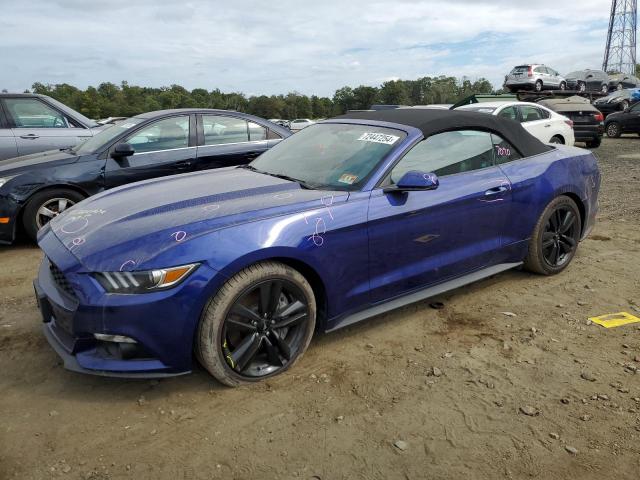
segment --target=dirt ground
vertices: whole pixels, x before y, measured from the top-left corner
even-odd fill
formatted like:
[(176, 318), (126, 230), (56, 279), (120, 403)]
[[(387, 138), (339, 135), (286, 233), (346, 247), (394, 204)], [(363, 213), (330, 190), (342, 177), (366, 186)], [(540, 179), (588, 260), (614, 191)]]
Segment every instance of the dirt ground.
[(29, 244), (0, 248), (0, 478), (140, 479), (513, 479), (638, 479), (640, 470), (640, 323), (608, 329), (590, 323), (587, 317), (621, 311), (640, 314), (640, 137), (632, 136), (606, 141), (597, 151), (603, 175), (599, 221), (590, 238), (583, 242), (573, 263), (562, 275), (546, 278), (519, 271), (508, 272), (441, 297), (444, 309), (432, 309), (427, 300), (339, 332), (318, 337), (294, 370), (267, 383), (236, 389), (223, 388), (199, 368), (193, 375), (158, 381), (133, 381), (86, 376), (65, 371), (44, 338), (31, 284), (41, 253)]

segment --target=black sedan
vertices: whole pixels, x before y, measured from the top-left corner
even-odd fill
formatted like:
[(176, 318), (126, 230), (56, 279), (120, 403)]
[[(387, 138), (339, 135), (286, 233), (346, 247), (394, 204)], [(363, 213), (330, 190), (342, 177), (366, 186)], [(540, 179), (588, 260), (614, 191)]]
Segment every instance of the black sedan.
[(251, 115), (221, 110), (201, 109), (175, 109), (147, 113), (118, 122), (76, 147), (39, 153), (4, 161), (0, 165), (0, 243), (13, 243), (20, 223), (29, 237), (35, 239), (38, 230), (50, 220), (74, 204), (103, 190), (150, 178), (222, 167), (246, 164), (284, 138), (292, 135), (287, 129)]
[(621, 112), (614, 113), (608, 116), (605, 123), (605, 129), (608, 136), (616, 138), (625, 133), (636, 133), (640, 134), (640, 102), (637, 103)]

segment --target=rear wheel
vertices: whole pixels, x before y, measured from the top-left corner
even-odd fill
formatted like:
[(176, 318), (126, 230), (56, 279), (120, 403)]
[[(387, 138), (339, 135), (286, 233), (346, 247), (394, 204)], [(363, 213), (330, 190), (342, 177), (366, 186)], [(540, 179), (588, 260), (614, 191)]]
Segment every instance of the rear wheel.
[(608, 93), (608, 84), (603, 84), (601, 87), (601, 93), (606, 94)]
[(541, 80), (537, 80), (534, 86), (535, 91), (537, 92), (541, 92), (543, 89), (543, 84)]
[(560, 90), (566, 90), (567, 84), (566, 86), (566, 82), (562, 81), (564, 82), (561, 82), (559, 86)]
[(221, 382), (229, 386), (237, 386), (262, 380), (284, 372), (298, 361), (309, 344), (315, 328), (316, 304), (312, 288), (300, 273), (289, 266), (276, 262), (263, 262), (246, 268), (227, 281), (205, 308), (199, 327), (196, 342), (196, 353), (202, 365)]
[(580, 214), (576, 204), (570, 197), (561, 196), (556, 198), (547, 206), (539, 219), (529, 243), (529, 250), (525, 262), (525, 267), (532, 272), (544, 275), (550, 275), (558, 273), (568, 266), (575, 254), (581, 234), (581, 223)]
[(25, 207), (23, 213), (23, 224), (25, 231), (30, 238), (35, 241), (37, 237), (38, 230), (67, 209), (84, 199), (83, 195), (75, 191), (67, 189), (51, 189), (37, 193), (30, 198)]
[(618, 83), (616, 88), (618, 89), (616, 90), (623, 90), (624, 87), (622, 83)]
[(586, 91), (586, 85), (584, 82), (580, 81), (581, 82), (578, 82), (577, 88), (578, 92), (583, 93)]
[(614, 138), (617, 138), (621, 136), (621, 125), (616, 122), (610, 122), (607, 126), (606, 128), (607, 136)]
[(563, 144), (565, 143), (563, 138), (557, 135), (555, 136), (554, 136), (550, 139), (549, 143), (556, 144)]

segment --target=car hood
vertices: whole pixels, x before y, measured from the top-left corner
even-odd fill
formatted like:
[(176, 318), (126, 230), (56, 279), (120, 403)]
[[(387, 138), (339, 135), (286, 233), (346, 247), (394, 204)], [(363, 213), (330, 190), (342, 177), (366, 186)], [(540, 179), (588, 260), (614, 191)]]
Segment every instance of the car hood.
[(250, 171), (246, 169), (231, 168), (172, 176), (131, 184), (102, 193), (81, 202), (50, 222), (41, 232), (40, 237), (53, 233), (80, 262), (87, 271), (115, 271), (127, 269), (140, 269), (150, 265), (152, 260), (167, 250), (178, 246), (182, 248), (202, 236), (215, 231), (268, 218), (322, 207), (323, 202), (329, 201), (333, 204), (348, 199), (348, 193), (341, 191), (305, 190), (297, 183)]
[(47, 151), (31, 154), (0, 161), (0, 176), (18, 174), (28, 170), (32, 170), (47, 167), (53, 164), (76, 162), (79, 157), (66, 150), (51, 150)]

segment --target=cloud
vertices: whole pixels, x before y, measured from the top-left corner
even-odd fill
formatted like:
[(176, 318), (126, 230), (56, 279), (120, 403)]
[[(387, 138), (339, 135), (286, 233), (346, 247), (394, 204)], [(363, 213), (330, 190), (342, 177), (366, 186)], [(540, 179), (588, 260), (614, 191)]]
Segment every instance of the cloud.
[(297, 91), (309, 94), (331, 95), (339, 86), (376, 85), (384, 78), (412, 78), (438, 74), (487, 78), (499, 87), (505, 74), (517, 63), (541, 61), (562, 72), (588, 67), (599, 68), (602, 59), (609, 9), (601, 0), (582, 0), (579, 15), (566, 15), (553, 0), (522, 1), (514, 0), (453, 0), (383, 2), (378, 0), (325, 1), (316, 3), (287, 0), (267, 4), (256, 0), (240, 0), (222, 5), (212, 1), (160, 2), (153, 0), (112, 0), (108, 2), (87, 2), (83, 0), (33, 0), (4, 7), (0, 25), (0, 57), (3, 67), (0, 88), (21, 91), (35, 82), (71, 83), (82, 88), (106, 81), (155, 86), (177, 83), (191, 89), (196, 87), (270, 94)]

